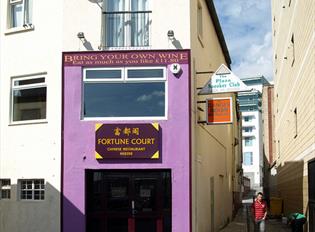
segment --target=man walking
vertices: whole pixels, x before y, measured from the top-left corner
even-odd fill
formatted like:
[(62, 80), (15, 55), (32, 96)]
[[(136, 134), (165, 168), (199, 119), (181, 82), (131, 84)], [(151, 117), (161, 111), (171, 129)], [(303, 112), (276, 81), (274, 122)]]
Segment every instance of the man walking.
[(257, 195), (255, 200), (252, 205), (252, 211), (254, 223), (254, 231), (257, 232), (265, 232), (265, 219), (267, 215), (267, 205), (265, 201), (263, 201), (263, 195), (260, 191)]

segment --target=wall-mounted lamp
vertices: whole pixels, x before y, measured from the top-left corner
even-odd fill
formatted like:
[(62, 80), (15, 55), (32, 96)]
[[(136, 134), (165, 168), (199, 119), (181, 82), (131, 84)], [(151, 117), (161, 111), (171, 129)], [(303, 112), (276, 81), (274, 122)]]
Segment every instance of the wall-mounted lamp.
[(175, 39), (174, 32), (173, 30), (169, 30), (167, 33), (167, 35), (169, 39), (169, 40), (173, 41)]
[(81, 40), (85, 40), (85, 36), (83, 32), (79, 32), (77, 35), (77, 37)]

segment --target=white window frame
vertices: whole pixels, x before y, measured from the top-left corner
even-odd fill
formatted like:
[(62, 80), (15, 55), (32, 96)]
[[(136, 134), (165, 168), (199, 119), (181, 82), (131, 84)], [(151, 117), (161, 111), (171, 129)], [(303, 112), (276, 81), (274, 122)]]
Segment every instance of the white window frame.
[[(125, 76), (124, 68), (118, 67), (116, 68), (86, 68), (82, 71), (84, 72), (83, 79), (84, 82), (95, 82), (93, 83), (102, 82), (120, 82), (124, 80), (124, 74)], [(86, 75), (86, 71), (88, 70), (92, 70), (90, 71), (99, 70), (120, 70), (121, 72), (121, 78), (87, 78)]]
[[(254, 146), (254, 137), (245, 137), (244, 142), (244, 146), (246, 147), (250, 147)], [(251, 143), (250, 145), (246, 145), (246, 141), (248, 140), (252, 142)]]
[[(11, 179), (7, 178), (3, 178), (1, 179), (0, 180), (0, 200), (10, 200), (11, 198)], [(10, 197), (8, 198), (3, 198), (2, 193), (3, 190), (9, 190), (10, 194)], [(9, 181), (9, 185), (3, 185), (3, 181)]]
[[(21, 201), (37, 201), (35, 202), (45, 201), (46, 196), (46, 186), (45, 179), (41, 178), (37, 178), (33, 179), (20, 179), (18, 180), (19, 190), (19, 198), (17, 198)], [(22, 191), (32, 191), (32, 199), (22, 199)], [(30, 189), (22, 189), (22, 182), (24, 181), (32, 181), (32, 188)], [(35, 199), (35, 191), (44, 191), (44, 199)], [(39, 189), (35, 189), (35, 183), (33, 182), (40, 180), (38, 181), (42, 180), (44, 183), (44, 187), (42, 190), (41, 186)]]
[[(26, 30), (30, 30), (34, 29), (32, 22), (26, 22), (26, 16), (25, 5), (26, 1), (30, 1), (28, 0), (9, 0), (8, 3), (8, 21), (7, 25), (8, 31), (5, 33), (8, 34), (12, 32), (16, 32)], [(13, 26), (13, 14), (12, 9), (13, 11), (13, 6), (18, 4), (22, 4), (23, 23), (23, 25), (17, 27)], [(32, 10), (30, 5), (28, 11), (29, 16), (31, 13), (32, 15)], [(28, 3), (29, 5), (29, 2)]]
[[(124, 39), (124, 45), (115, 47), (111, 46), (106, 47), (106, 33), (105, 29), (106, 25), (105, 18), (106, 18), (104, 12), (108, 11), (107, 10), (106, 8), (107, 0), (103, 0), (102, 3), (103, 3), (102, 18), (102, 30), (104, 30), (104, 32), (102, 38), (102, 43), (101, 47), (107, 48), (105, 49), (108, 50), (117, 50), (121, 49), (125, 50), (137, 48), (145, 49), (149, 49), (152, 45), (151, 46), (152, 40), (152, 31), (151, 24), (153, 23), (150, 23), (149, 28), (149, 44), (146, 46), (132, 46), (131, 43), (131, 36), (130, 38), (131, 32), (131, 28), (130, 24), (125, 22), (129, 22), (131, 18), (129, 14), (125, 21), (123, 22), (124, 26), (124, 30), (126, 33)], [(133, 0), (125, 0), (125, 4), (124, 8), (121, 12), (133, 12), (131, 9), (132, 6), (131, 1)], [(149, 9), (152, 9), (151, 0), (150, 0), (148, 6), (149, 10), (147, 11), (151, 13), (153, 12)], [(152, 19), (149, 20), (152, 21)]]
[[(44, 74), (38, 74), (15, 77), (12, 77), (11, 80), (10, 102), (10, 125), (26, 124), (39, 123), (45, 123), (47, 122), (48, 110), (48, 96), (47, 77), (47, 73), (42, 73)], [(14, 112), (13, 114), (14, 106), (13, 108), (14, 100), (14, 90), (20, 90), (29, 89), (40, 88), (42, 87), (46, 87), (46, 117), (45, 119), (41, 119), (23, 120), (15, 121), (13, 120)], [(44, 78), (44, 82), (40, 83), (26, 85), (20, 86), (15, 86), (14, 83), (16, 81), (30, 80), (34, 79), (38, 79), (40, 78)]]
[[(165, 66), (157, 66), (135, 67), (131, 66), (129, 67), (125, 67), (120, 69), (124, 69), (122, 75), (123, 75), (122, 79), (111, 79), (107, 78), (87, 79), (86, 76), (86, 70), (100, 70), (98, 69), (106, 70), (112, 70), (112, 69), (116, 70), (120, 68), (83, 68), (83, 81), (82, 86), (84, 86), (84, 83), (138, 83), (147, 82), (145, 83), (152, 82), (165, 82), (165, 115), (160, 117), (156, 116), (157, 117), (145, 117), (147, 116), (141, 117), (84, 117), (84, 111), (83, 113), (84, 105), (84, 88), (82, 88), (81, 115), (81, 120), (86, 121), (93, 121), (97, 120), (108, 121), (121, 121), (144, 120), (167, 120), (168, 116), (168, 84), (166, 68)], [(137, 70), (150, 69), (163, 69), (163, 73), (164, 77), (162, 78), (128, 78), (127, 75), (128, 70)]]

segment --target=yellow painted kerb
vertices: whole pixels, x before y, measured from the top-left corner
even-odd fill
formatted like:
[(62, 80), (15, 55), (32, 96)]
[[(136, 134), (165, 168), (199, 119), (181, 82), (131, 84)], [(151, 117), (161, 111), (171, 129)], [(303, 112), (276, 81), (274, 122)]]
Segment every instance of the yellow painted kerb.
[(153, 127), (158, 131), (159, 131), (159, 123), (152, 123)]
[(150, 158), (153, 159), (158, 159), (159, 157), (159, 151), (158, 151)]
[(97, 152), (95, 152), (95, 158), (98, 159), (103, 159), (103, 157)]
[(96, 123), (95, 126), (95, 131), (96, 131), (104, 124), (98, 123)]

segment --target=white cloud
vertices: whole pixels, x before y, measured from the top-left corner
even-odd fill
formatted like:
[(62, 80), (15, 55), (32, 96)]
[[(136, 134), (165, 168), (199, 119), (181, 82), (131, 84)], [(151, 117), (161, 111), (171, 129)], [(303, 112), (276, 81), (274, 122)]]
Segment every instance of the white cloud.
[(154, 91), (150, 94), (145, 95), (147, 94), (145, 94), (138, 97), (137, 100), (138, 102), (142, 102), (149, 101), (154, 97), (163, 97), (165, 95), (164, 91)]
[(240, 77), (247, 76), (253, 76), (262, 75), (271, 80), (272, 78), (272, 44), (271, 25), (270, 0), (215, 0), (215, 3), (217, 11), (227, 44), (232, 60), (232, 66), (233, 72)]
[(142, 95), (139, 97), (137, 99), (138, 102), (143, 102), (148, 101), (152, 99), (152, 95), (144, 95), (146, 94)]

